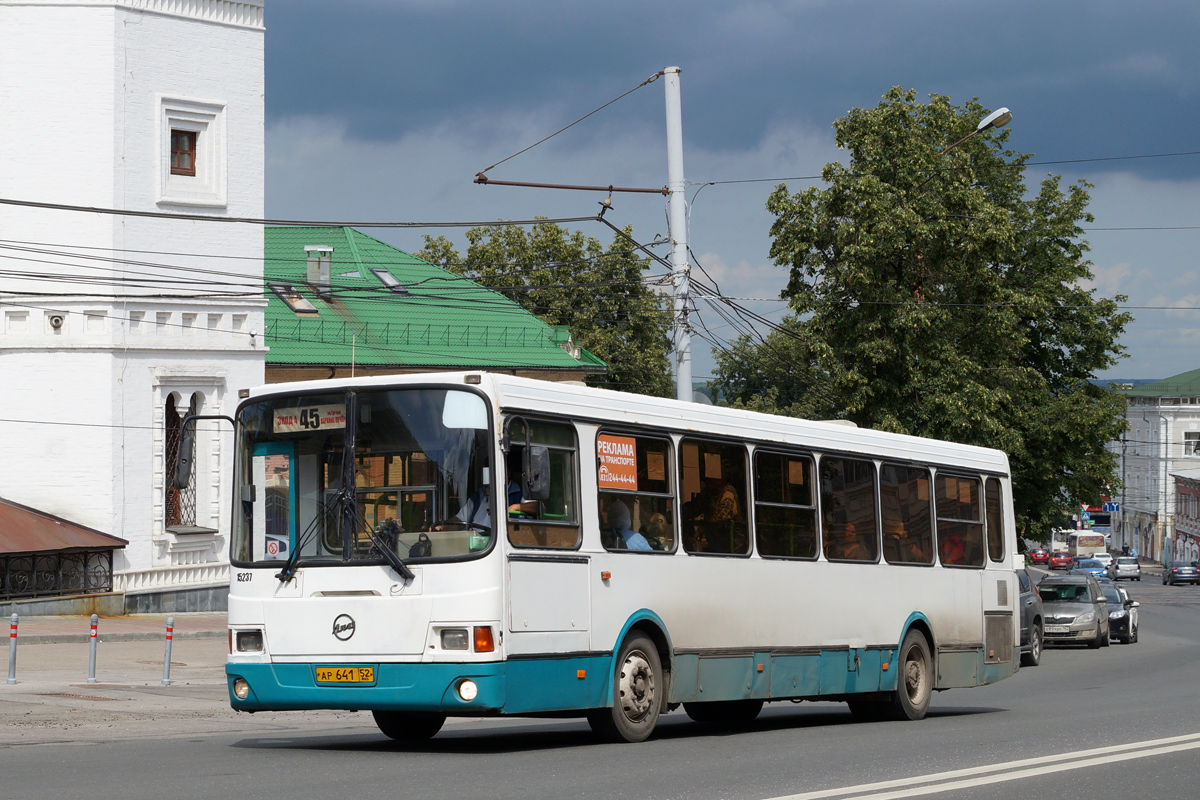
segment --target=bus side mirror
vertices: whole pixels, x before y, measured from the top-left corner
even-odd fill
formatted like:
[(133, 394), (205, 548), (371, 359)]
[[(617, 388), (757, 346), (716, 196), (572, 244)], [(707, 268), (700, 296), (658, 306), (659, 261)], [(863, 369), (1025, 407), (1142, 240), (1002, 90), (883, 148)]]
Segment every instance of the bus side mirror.
[(186, 488), (190, 481), (192, 469), (192, 463), (194, 448), (194, 434), (184, 430), (180, 435), (171, 484), (172, 488), (179, 490)]
[(537, 445), (530, 445), (525, 448), (524, 453), (523, 475), (524, 485), (523, 490), (526, 497), (536, 501), (544, 501), (550, 498), (550, 463), (548, 450), (545, 446)]

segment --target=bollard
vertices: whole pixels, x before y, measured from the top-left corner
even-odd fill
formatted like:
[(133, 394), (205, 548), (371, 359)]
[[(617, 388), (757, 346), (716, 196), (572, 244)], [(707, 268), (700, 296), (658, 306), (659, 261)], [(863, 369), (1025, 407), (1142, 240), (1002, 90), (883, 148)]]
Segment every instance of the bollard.
[(16, 665), (16, 654), (18, 630), (18, 623), (19, 619), (18, 614), (12, 613), (10, 621), (10, 633), (9, 656), (8, 673), (7, 684), (16, 684), (17, 682), (15, 675)]
[(165, 642), (165, 652), (162, 685), (170, 685), (170, 674), (171, 656), (173, 633), (173, 617), (168, 617), (167, 624)]
[(90, 649), (89, 670), (87, 683), (92, 684), (97, 682), (95, 675), (96, 671), (96, 657), (97, 637), (98, 615), (94, 614), (91, 616), (90, 639)]

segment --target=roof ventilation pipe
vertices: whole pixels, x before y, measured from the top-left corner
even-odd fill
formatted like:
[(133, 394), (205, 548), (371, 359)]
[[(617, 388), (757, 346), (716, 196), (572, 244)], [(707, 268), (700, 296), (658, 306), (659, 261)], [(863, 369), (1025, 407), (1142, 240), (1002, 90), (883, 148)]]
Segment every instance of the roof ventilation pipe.
[(310, 245), (304, 247), (307, 258), (307, 282), (321, 295), (327, 297), (331, 291), (331, 264), (333, 247), (320, 245)]

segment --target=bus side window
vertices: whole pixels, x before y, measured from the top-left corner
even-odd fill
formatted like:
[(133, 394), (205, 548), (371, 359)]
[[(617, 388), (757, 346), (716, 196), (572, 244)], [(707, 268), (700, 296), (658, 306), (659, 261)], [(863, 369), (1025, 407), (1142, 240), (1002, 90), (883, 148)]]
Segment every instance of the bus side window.
[(987, 541), (989, 558), (993, 561), (1003, 561), (1005, 554), (1004, 520), (1001, 499), (1001, 483), (996, 477), (988, 477), (985, 483), (985, 508), (987, 523)]
[(879, 539), (876, 506), (876, 488), (875, 465), (872, 461), (826, 456), (821, 459), (819, 468), (822, 512), (822, 532), (825, 557), (831, 560), (874, 562), (879, 559)]
[[(509, 540), (514, 546), (545, 548), (577, 548), (580, 543), (581, 529), (578, 510), (577, 479), (578, 451), (574, 427), (570, 424), (517, 417), (507, 428), (512, 443), (503, 484), (496, 485), (505, 510), (499, 517), (506, 520)], [(524, 464), (524, 448), (526, 443), (543, 447), (547, 450), (549, 470), (549, 492), (545, 500), (535, 500), (526, 496), (526, 488), (522, 471)]]
[(671, 478), (671, 446), (669, 440), (602, 431), (596, 438), (597, 464), (598, 506), (602, 544), (606, 549), (635, 552), (673, 551), (675, 547), (674, 510), (674, 497)]
[(744, 499), (747, 495), (747, 455), (744, 446), (703, 441), (684, 440), (680, 445), (681, 461), (682, 511), (681, 534), (685, 550), (691, 553), (748, 554), (750, 550), (747, 515)]
[(755, 504), (754, 509), (758, 552), (765, 557), (774, 557), (816, 559), (817, 554), (816, 513), (812, 458), (807, 456), (789, 455), (759, 450), (754, 455)]
[(884, 556), (889, 563), (931, 565), (934, 559), (933, 536), (933, 518), (930, 497), (930, 474), (928, 469), (910, 466), (884, 463), (881, 467), (880, 479)]
[(969, 478), (939, 473), (936, 477), (937, 530), (940, 560), (944, 565), (982, 567), (984, 558), (984, 529), (982, 509), (980, 480), (973, 477)]

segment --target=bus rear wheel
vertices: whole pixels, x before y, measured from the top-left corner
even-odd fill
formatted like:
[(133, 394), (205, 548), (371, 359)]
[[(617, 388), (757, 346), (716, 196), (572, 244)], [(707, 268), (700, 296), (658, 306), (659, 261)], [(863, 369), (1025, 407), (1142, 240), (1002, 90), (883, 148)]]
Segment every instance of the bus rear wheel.
[(590, 709), (587, 714), (588, 723), (596, 734), (609, 741), (634, 743), (643, 741), (651, 735), (658, 721), (664, 684), (660, 657), (654, 643), (644, 634), (636, 634), (626, 639), (619, 650), (615, 665), (613, 685), (613, 705), (608, 708)]
[(687, 716), (696, 722), (726, 728), (736, 728), (748, 726), (757, 718), (763, 706), (763, 700), (737, 700), (727, 701), (692, 703), (684, 703), (684, 709)]
[(438, 733), (446, 719), (446, 715), (429, 712), (412, 712), (373, 710), (372, 714), (377, 725), (383, 734), (396, 741), (414, 743), (426, 741)]
[(921, 720), (926, 715), (932, 694), (933, 677), (932, 670), (932, 660), (928, 644), (924, 636), (916, 630), (910, 630), (904, 638), (897, 661), (899, 666), (898, 685), (892, 699), (892, 709), (896, 719)]

